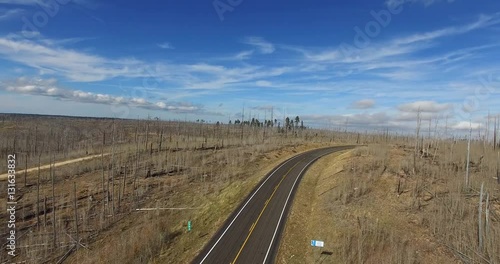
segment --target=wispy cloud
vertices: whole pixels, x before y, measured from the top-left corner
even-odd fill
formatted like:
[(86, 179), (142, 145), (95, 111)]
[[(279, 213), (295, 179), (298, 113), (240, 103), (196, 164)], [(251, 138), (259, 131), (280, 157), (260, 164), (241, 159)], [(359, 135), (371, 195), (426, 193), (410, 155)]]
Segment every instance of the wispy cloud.
[(247, 50), (249, 51), (244, 51), (240, 52), (233, 57), (234, 59), (239, 60), (245, 60), (250, 58), (250, 56), (255, 52), (252, 50)]
[(244, 39), (243, 43), (254, 46), (262, 53), (265, 54), (269, 54), (273, 53), (276, 49), (274, 45), (261, 37), (248, 37)]
[(22, 14), (24, 10), (22, 9), (0, 9), (0, 21), (6, 20), (17, 17), (21, 14)]
[(73, 81), (99, 81), (119, 76), (128, 77), (135, 77), (146, 76), (143, 63), (134, 59), (123, 59), (111, 60), (98, 56), (50, 45), (35, 42), (33, 41), (4, 38), (0, 38), (0, 56), (6, 57), (11, 60), (40, 70), (54, 72), (64, 76)]
[[(473, 22), (450, 27), (445, 27), (427, 32), (414, 33), (378, 41), (373, 39), (371, 44), (364, 48), (357, 48), (345, 43), (335, 47), (295, 47), (280, 45), (279, 47), (302, 55), (296, 61), (303, 69), (312, 68), (314, 73), (307, 76), (310, 83), (314, 81), (314, 86), (318, 87), (327, 82), (354, 76), (361, 78), (368, 84), (374, 80), (381, 80), (408, 85), (407, 81), (418, 82), (427, 82), (436, 78), (437, 73), (441, 74), (439, 80), (443, 80), (443, 75), (467, 76), (475, 68), (484, 68), (483, 64), (470, 63), (480, 59), (485, 60), (485, 54), (495, 53), (498, 46), (494, 41), (480, 46), (468, 46), (464, 42), (464, 47), (453, 50), (441, 49), (448, 40), (441, 40), (444, 38), (464, 35), (470, 32), (488, 28), (494, 25), (500, 24), (500, 12), (489, 15), (481, 15)], [(404, 94), (404, 91), (398, 91), (398, 94)], [(351, 79), (350, 83), (356, 82)]]
[(263, 80), (260, 80), (255, 83), (257, 85), (255, 86), (262, 87), (271, 87), (273, 86), (271, 82)]
[(84, 103), (89, 103), (109, 105), (122, 105), (152, 110), (167, 111), (182, 113), (196, 112), (202, 110), (201, 106), (193, 105), (189, 103), (171, 102), (160, 101), (155, 102), (142, 98), (128, 98), (106, 94), (87, 92), (79, 90), (74, 90), (61, 87), (55, 79), (32, 79), (25, 77), (21, 77), (14, 81), (5, 83), (0, 83), (0, 89), (8, 92), (22, 94), (37, 95), (50, 97), (65, 100)]
[(248, 65), (241, 67), (233, 67), (231, 68), (219, 65), (213, 65), (200, 63), (200, 64), (180, 66), (185, 71), (195, 75), (200, 74), (209, 75), (203, 79), (195, 78), (195, 82), (189, 82), (185, 83), (185, 88), (192, 89), (220, 89), (228, 86), (246, 83), (253, 80), (258, 81), (263, 78), (274, 77), (280, 76), (294, 71), (293, 67), (274, 67), (252, 66)]
[(433, 101), (419, 101), (410, 103), (398, 105), (398, 109), (403, 112), (412, 112), (410, 113), (424, 112), (437, 113), (449, 110), (453, 107), (451, 104), (441, 104), (437, 102)]
[(305, 58), (313, 62), (340, 63), (350, 64), (372, 62), (388, 59), (392, 59), (396, 56), (408, 55), (428, 48), (433, 47), (432, 41), (440, 38), (468, 33), (468, 32), (493, 25), (500, 24), (500, 12), (492, 15), (482, 15), (474, 22), (460, 26), (448, 27), (433, 31), (413, 34), (405, 37), (401, 37), (383, 42), (373, 43), (365, 48), (358, 48), (344, 44), (336, 48), (315, 52), (302, 48), (294, 48), (294, 50), (303, 54)]
[(165, 43), (158, 44), (157, 46), (163, 49), (175, 49), (175, 48), (172, 44), (168, 42), (163, 42)]
[(388, 0), (385, 2), (388, 7), (396, 7), (406, 3), (418, 3), (422, 4), (426, 7), (439, 2), (446, 2), (450, 3), (456, 1), (454, 0)]
[(263, 105), (259, 106), (255, 106), (250, 108), (254, 110), (265, 111), (274, 111), (278, 112), (278, 110), (276, 110), (274, 106), (270, 105)]
[(97, 55), (70, 49), (63, 47), (69, 42), (39, 38), (29, 40), (13, 37), (0, 37), (0, 57), (37, 69), (42, 73), (50, 73), (54, 75), (64, 77), (71, 81), (80, 82), (96, 82), (120, 77), (127, 78), (152, 78), (157, 82), (174, 84), (178, 87), (189, 89), (220, 89), (226, 86), (269, 77), (279, 76), (293, 70), (291, 67), (270, 67), (247, 65), (235, 67), (203, 63), (185, 64), (170, 64), (163, 62), (153, 63), (132, 58), (124, 58), (112, 59)]
[(500, 12), (492, 15), (480, 15), (478, 19), (471, 23), (459, 26), (449, 27), (429, 32), (416, 34), (406, 37), (398, 39), (393, 44), (400, 45), (410, 44), (418, 42), (429, 41), (439, 38), (467, 33), (474, 30), (498, 24), (500, 24)]
[(327, 124), (337, 126), (349, 126), (350, 128), (357, 127), (368, 127), (372, 128), (381, 127), (386, 127), (390, 123), (392, 118), (385, 112), (377, 112), (373, 113), (352, 114), (324, 115), (304, 115), (302, 118), (307, 122), (311, 122), (319, 124)]
[(366, 109), (373, 108), (375, 105), (375, 100), (371, 99), (363, 99), (365, 100), (360, 100), (352, 103), (351, 106), (351, 108), (358, 109)]
[(0, 0), (0, 4), (17, 5), (35, 5), (40, 4), (43, 2), (40, 0)]
[(91, 5), (96, 4), (91, 0), (79, 0), (61, 1), (53, 0), (55, 1), (37, 0), (0, 0), (0, 4), (8, 5), (27, 6), (43, 6), (60, 5), (64, 5), (70, 2), (72, 2), (79, 5)]
[(471, 129), (475, 130), (480, 128), (482, 124), (474, 122), (461, 121), (452, 126), (453, 129), (462, 130), (469, 130)]

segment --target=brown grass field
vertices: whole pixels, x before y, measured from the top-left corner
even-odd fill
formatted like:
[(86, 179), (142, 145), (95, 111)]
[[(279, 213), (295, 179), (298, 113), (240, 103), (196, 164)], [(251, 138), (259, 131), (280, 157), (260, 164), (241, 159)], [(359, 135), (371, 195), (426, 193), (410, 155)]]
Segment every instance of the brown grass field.
[[(472, 159), (471, 188), (464, 188), (465, 167), (463, 154), (452, 154), (452, 150), (444, 146), (434, 154), (420, 158), (413, 173), (413, 148), (396, 144), (392, 145), (368, 145), (340, 155), (331, 155), (319, 161), (307, 173), (300, 187), (288, 221), (277, 263), (471, 263), (500, 263), (500, 201), (500, 185), (496, 178), (496, 156), (488, 149), (476, 148)], [(312, 239), (325, 241), (325, 248), (312, 248), (309, 243)], [(484, 182), (482, 212), (479, 216), (480, 185)], [(454, 145), (456, 153), (464, 153), (464, 146)], [(481, 221), (482, 232), (478, 230), (480, 217)], [(480, 247), (479, 235), (483, 241)]]

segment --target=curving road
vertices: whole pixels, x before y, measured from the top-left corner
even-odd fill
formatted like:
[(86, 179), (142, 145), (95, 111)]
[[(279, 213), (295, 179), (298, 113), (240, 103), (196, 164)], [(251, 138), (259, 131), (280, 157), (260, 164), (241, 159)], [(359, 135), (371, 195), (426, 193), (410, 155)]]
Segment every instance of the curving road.
[(209, 264), (246, 263), (250, 264), (263, 263), (274, 263), (281, 235), (295, 191), (302, 176), (308, 167), (315, 161), (325, 155), (335, 152), (350, 149), (355, 146), (341, 146), (313, 150), (299, 154), (282, 163), (268, 174), (228, 219), (223, 226), (194, 260), (193, 264)]

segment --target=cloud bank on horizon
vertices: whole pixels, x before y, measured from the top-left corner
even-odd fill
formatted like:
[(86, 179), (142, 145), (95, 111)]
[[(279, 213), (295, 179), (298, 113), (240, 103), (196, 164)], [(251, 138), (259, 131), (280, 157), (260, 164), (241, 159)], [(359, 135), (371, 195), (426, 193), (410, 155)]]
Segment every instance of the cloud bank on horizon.
[(321, 1), (243, 1), (236, 6), (226, 3), (225, 10), (212, 3), (189, 0), (177, 3), (159, 3), (155, 1), (110, 1), (103, 3), (92, 0), (26, 0), (20, 1), (0, 0), (0, 20), (3, 26), (0, 31), (0, 112), (13, 112), (128, 117), (157, 116), (164, 119), (201, 119), (226, 122), (241, 117), (242, 106), (250, 110), (248, 116), (263, 119), (271, 116), (300, 116), (307, 124), (321, 127), (348, 126), (363, 129), (406, 129), (414, 127), (417, 115), (426, 120), (433, 120), (459, 130), (480, 127), (490, 115), (500, 114), (500, 64), (496, 58), (500, 58), (500, 2), (488, 1), (478, 4), (472, 1), (406, 0), (355, 1), (332, 3)]

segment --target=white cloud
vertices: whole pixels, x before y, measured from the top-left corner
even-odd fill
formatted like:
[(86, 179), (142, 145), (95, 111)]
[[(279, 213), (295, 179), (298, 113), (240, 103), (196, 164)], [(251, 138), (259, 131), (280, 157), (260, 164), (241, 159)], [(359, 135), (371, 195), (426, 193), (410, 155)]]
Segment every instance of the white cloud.
[(359, 109), (366, 109), (373, 108), (375, 105), (375, 101), (371, 99), (363, 99), (365, 100), (360, 100), (352, 103), (351, 106), (352, 108)]
[(275, 50), (275, 46), (271, 43), (267, 41), (260, 37), (247, 37), (243, 42), (243, 43), (257, 47), (261, 53), (266, 54), (270, 54), (274, 52)]
[[(408, 3), (420, 3), (427, 7), (438, 2), (441, 2), (446, 1), (444, 0), (388, 0), (385, 2), (388, 7), (397, 7), (403, 4)], [(451, 3), (455, 1), (456, 0), (446, 0), (447, 1), (445, 2)]]
[(409, 44), (417, 42), (429, 41), (433, 40), (437, 38), (445, 37), (455, 35), (464, 34), (477, 29), (483, 28), (500, 23), (500, 13), (496, 13), (492, 15), (480, 15), (478, 19), (474, 22), (460, 26), (448, 27), (437, 30), (424, 33), (414, 34), (410, 36), (401, 38), (396, 40), (395, 43), (400, 45), (403, 44)]
[(80, 0), (60, 1), (55, 0), (51, 1), (41, 0), (0, 0), (0, 4), (10, 5), (29, 6), (48, 6), (52, 4), (63, 5), (66, 3), (72, 2), (76, 4), (83, 5), (92, 5), (92, 1), (88, 0)]
[(262, 80), (257, 81), (255, 84), (257, 85), (255, 86), (262, 87), (272, 87), (272, 83), (268, 81)]
[(428, 113), (438, 113), (443, 112), (449, 110), (453, 107), (451, 104), (441, 104), (434, 101), (418, 101), (416, 102), (404, 104), (398, 106), (398, 109), (403, 112), (415, 113), (419, 112), (423, 113), (427, 112)]
[[(409, 68), (417, 66), (419, 64), (426, 64), (439, 63), (453, 59), (459, 60), (465, 58), (477, 50), (489, 48), (494, 45), (486, 45), (470, 48), (461, 49), (459, 55), (452, 52), (440, 57), (428, 59), (409, 59), (404, 57), (437, 45), (434, 40), (445, 37), (464, 34), (479, 29), (488, 27), (493, 25), (500, 24), (500, 13), (496, 13), (492, 15), (482, 15), (475, 21), (471, 23), (458, 26), (447, 27), (432, 31), (413, 34), (378, 43), (374, 42), (363, 48), (358, 48), (351, 44), (344, 43), (335, 48), (327, 48), (318, 51), (317, 49), (313, 51), (304, 48), (290, 47), (286, 49), (301, 53), (307, 61), (315, 63), (331, 64), (336, 66), (340, 65), (358, 71), (367, 71), (386, 68), (393, 70), (399, 68)], [(391, 79), (401, 80), (414, 79), (417, 71), (421, 72), (421, 67), (410, 73), (409, 71), (405, 74), (394, 72), (381, 76)]]
[(479, 129), (481, 126), (481, 124), (479, 123), (463, 121), (460, 122), (452, 126), (453, 129), (462, 130), (470, 130), (471, 128), (474, 130)]
[(44, 71), (52, 71), (62, 75), (73, 81), (99, 81), (120, 76), (125, 77), (142, 77), (147, 76), (143, 69), (147, 66), (143, 62), (133, 59), (119, 59), (111, 60), (98, 56), (50, 45), (38, 43), (26, 40), (8, 39), (10, 38), (0, 38), (0, 55), (16, 62)]
[(127, 98), (106, 94), (88, 92), (63, 88), (61, 88), (55, 79), (31, 79), (24, 77), (22, 77), (13, 82), (0, 84), (0, 90), (4, 90), (13, 93), (35, 95), (50, 97), (65, 100), (77, 102), (111, 105), (122, 105), (152, 110), (169, 111), (180, 113), (195, 113), (203, 109), (199, 106), (193, 105), (188, 103), (170, 102), (157, 102), (149, 101), (143, 98)]
[(243, 51), (239, 53), (234, 56), (234, 59), (241, 60), (245, 60), (250, 58), (250, 57), (254, 52), (253, 50), (249, 50), (247, 51)]
[(0, 4), (20, 5), (35, 5), (40, 4), (43, 2), (39, 0), (0, 0)]
[(0, 9), (0, 21), (5, 20), (7, 20), (16, 17), (21, 14), (24, 10), (20, 9)]
[(171, 44), (168, 42), (163, 42), (165, 43), (158, 44), (158, 48), (159, 47), (163, 49), (175, 49), (175, 47)]
[(184, 67), (186, 72), (197, 74), (208, 74), (213, 75), (209, 78), (206, 78), (201, 80), (197, 79), (191, 82), (187, 82), (185, 88), (194, 89), (219, 89), (233, 85), (240, 85), (252, 81), (258, 81), (263, 78), (266, 78), (280, 76), (286, 73), (294, 71), (294, 69), (290, 67), (275, 67), (277, 68), (267, 67), (248, 66), (230, 68), (218, 65), (213, 65), (201, 63), (200, 64), (186, 65)]
[(449, 113), (431, 112), (421, 112), (420, 114), (417, 112), (399, 112), (394, 118), (395, 121), (400, 122), (410, 122), (415, 123), (418, 119), (423, 120), (444, 120), (453, 116)]
[[(274, 111), (278, 112), (280, 111), (276, 110), (274, 106), (270, 105), (261, 105), (263, 106), (258, 106), (252, 107), (250, 108), (254, 110), (267, 111)], [(238, 116), (241, 116), (241, 112), (240, 115)]]
[(365, 128), (369, 127), (373, 128), (378, 127), (386, 127), (389, 125), (392, 118), (387, 113), (383, 112), (377, 112), (375, 113), (349, 114), (339, 115), (303, 115), (302, 119), (308, 121), (306, 122), (311, 122), (327, 124), (338, 126), (346, 126), (352, 128), (359, 128), (363, 127)]

